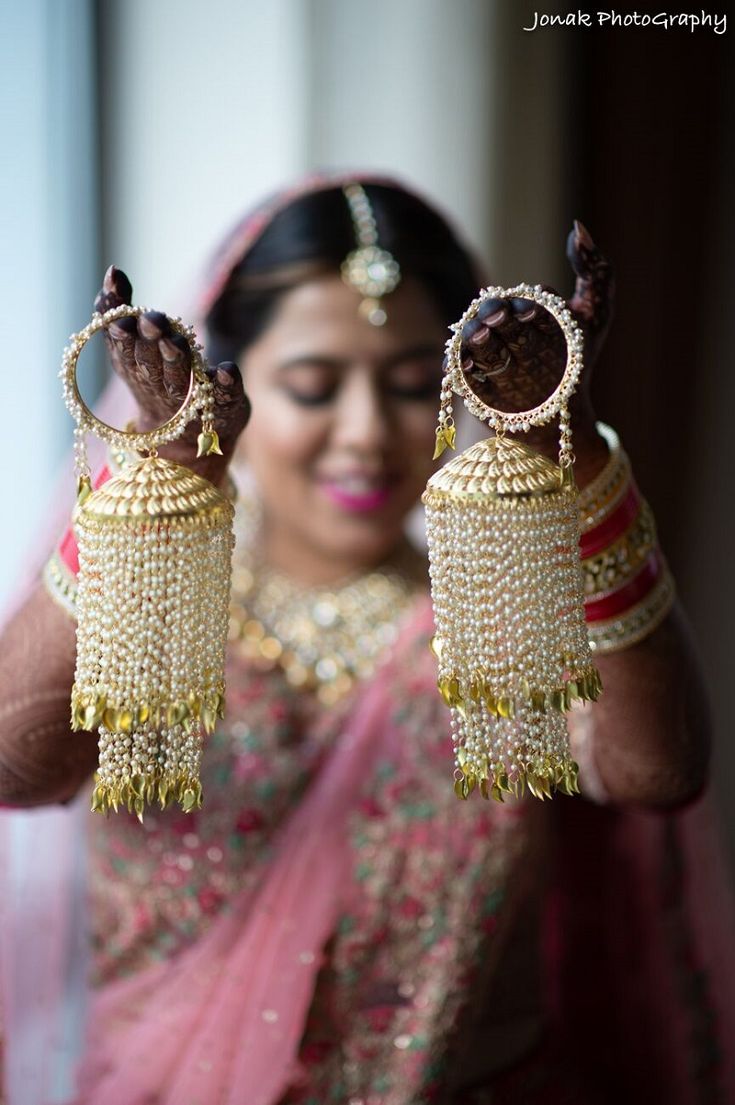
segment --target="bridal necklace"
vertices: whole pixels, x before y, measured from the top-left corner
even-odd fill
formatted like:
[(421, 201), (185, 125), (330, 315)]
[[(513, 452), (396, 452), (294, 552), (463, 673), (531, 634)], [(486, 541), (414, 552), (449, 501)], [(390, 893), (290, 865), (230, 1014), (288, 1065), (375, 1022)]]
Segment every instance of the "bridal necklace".
[(367, 572), (353, 574), (334, 584), (308, 587), (267, 566), (255, 553), (260, 528), (259, 507), (255, 499), (241, 494), (235, 523), (236, 541), (230, 621), (230, 639), (238, 651), (262, 671), (280, 667), (293, 687), (313, 691), (323, 704), (332, 705), (351, 689), (356, 681), (370, 676), (387, 647), (395, 640), (402, 617), (418, 593), (428, 588), (427, 560), (408, 542), (383, 564)]

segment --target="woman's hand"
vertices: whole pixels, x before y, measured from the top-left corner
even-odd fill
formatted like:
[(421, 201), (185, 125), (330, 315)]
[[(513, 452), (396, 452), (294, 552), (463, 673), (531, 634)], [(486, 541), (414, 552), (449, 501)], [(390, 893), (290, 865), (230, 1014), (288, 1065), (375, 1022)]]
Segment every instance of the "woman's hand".
[[(152, 311), (138, 317), (125, 317), (111, 323), (104, 333), (113, 368), (129, 387), (137, 402), (136, 430), (144, 432), (161, 425), (181, 406), (188, 391), (190, 379), (190, 352), (186, 338), (172, 332), (166, 314)], [(231, 362), (224, 362), (208, 370), (213, 385), (215, 424), (223, 456), (212, 455), (196, 459), (196, 441), (200, 428), (198, 420), (190, 422), (180, 439), (158, 449), (161, 455), (188, 466), (217, 485), (221, 482), (233, 454), (238, 438), (250, 417), (250, 402), (245, 394), (238, 366)], [(126, 274), (112, 266), (106, 272), (102, 287), (95, 301), (94, 310), (103, 313), (115, 307), (132, 302), (132, 287)]]
[[(561, 329), (549, 313), (532, 299), (494, 300), (483, 303), (477, 318), (466, 324), (463, 331), (462, 364), (466, 378), (481, 400), (496, 408), (510, 412), (534, 408), (554, 391), (561, 378), (566, 360), (566, 345)], [(601, 349), (612, 318), (615, 286), (612, 266), (595, 245), (584, 226), (576, 219), (567, 239), (566, 254), (576, 277), (575, 291), (567, 305), (581, 328), (584, 336), (584, 370), (570, 407), (575, 452), (582, 464), (593, 454), (606, 455), (606, 450), (595, 431), (595, 418), (590, 397), (590, 371)], [(552, 457), (558, 449), (558, 429), (556, 421), (523, 435), (523, 441)], [(555, 291), (544, 284), (545, 291)]]

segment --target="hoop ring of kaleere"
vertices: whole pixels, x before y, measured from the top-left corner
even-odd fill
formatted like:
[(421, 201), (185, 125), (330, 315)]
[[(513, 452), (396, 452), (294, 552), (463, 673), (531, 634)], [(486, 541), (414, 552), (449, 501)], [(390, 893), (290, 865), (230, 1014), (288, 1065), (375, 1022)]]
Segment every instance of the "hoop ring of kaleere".
[(87, 326), (70, 337), (63, 359), (61, 376), (64, 384), (64, 395), (68, 409), (82, 431), (91, 432), (115, 449), (134, 449), (139, 452), (149, 452), (179, 437), (188, 423), (196, 416), (198, 410), (211, 408), (211, 386), (205, 373), (202, 348), (197, 341), (195, 331), (177, 318), (168, 320), (172, 331), (187, 340), (191, 354), (190, 377), (186, 395), (177, 411), (158, 427), (150, 431), (142, 432), (118, 429), (99, 419), (88, 406), (80, 391), (77, 376), (78, 360), (84, 346), (94, 335), (118, 319), (127, 317), (137, 318), (149, 312), (149, 308), (124, 304), (103, 313), (95, 313)]
[[(487, 287), (472, 301), (459, 321), (451, 326), (453, 333), (446, 345), (447, 364), (446, 377), (453, 390), (462, 397), (468, 410), (494, 428), (514, 432), (527, 430), (532, 426), (544, 425), (560, 412), (576, 388), (583, 365), (583, 336), (579, 325), (563, 299), (539, 285), (521, 283), (509, 289), (497, 286)], [(535, 407), (522, 412), (505, 412), (484, 403), (470, 387), (461, 367), (462, 332), (467, 322), (475, 319), (482, 304), (490, 298), (505, 299), (522, 298), (532, 300), (547, 310), (561, 328), (567, 347), (567, 358), (563, 374), (554, 392)]]
[[(426, 511), (429, 566), (436, 633), (431, 643), (438, 664), (437, 687), (450, 712), (455, 793), (465, 799), (474, 791), (501, 801), (505, 794), (529, 792), (539, 798), (578, 792), (578, 768), (571, 755), (566, 714), (575, 704), (595, 701), (603, 687), (592, 658), (584, 613), (583, 581), (579, 555), (579, 507), (568, 405), (583, 368), (583, 334), (565, 300), (540, 286), (521, 283), (511, 288), (487, 286), (470, 304), (447, 340), (434, 459), (456, 446), (451, 393), (461, 396), (468, 411), (487, 423), (496, 434), (474, 444), (433, 473), (422, 496)], [(531, 299), (549, 312), (563, 331), (567, 353), (564, 371), (553, 393), (535, 407), (519, 412), (504, 412), (487, 404), (473, 391), (461, 367), (462, 331), (487, 299)], [(557, 464), (507, 434), (547, 424), (559, 415), (559, 460)]]
[[(143, 432), (117, 429), (100, 420), (82, 399), (77, 380), (78, 355), (90, 337), (120, 317), (139, 317), (147, 308), (122, 305), (93, 318), (84, 329), (70, 338), (61, 367), (65, 401), (75, 421), (75, 465), (78, 478), (78, 501), (72, 518), (79, 551), (77, 603), (77, 660), (71, 699), (71, 729), (99, 731), (99, 758), (91, 809), (106, 813), (124, 807), (141, 818), (146, 805), (156, 802), (163, 808), (177, 802), (185, 812), (201, 806), (200, 766), (204, 733), (211, 733), (224, 709), (224, 654), (228, 620), (233, 539), (231, 502), (212, 483), (185, 466), (157, 456), (158, 447), (179, 438), (192, 418), (201, 417), (196, 456), (221, 453), (215, 428), (213, 390), (194, 331), (179, 319), (168, 319), (172, 330), (186, 339), (192, 355), (188, 391), (178, 410), (158, 428)], [(118, 472), (93, 491), (84, 438), (90, 431), (127, 457)]]

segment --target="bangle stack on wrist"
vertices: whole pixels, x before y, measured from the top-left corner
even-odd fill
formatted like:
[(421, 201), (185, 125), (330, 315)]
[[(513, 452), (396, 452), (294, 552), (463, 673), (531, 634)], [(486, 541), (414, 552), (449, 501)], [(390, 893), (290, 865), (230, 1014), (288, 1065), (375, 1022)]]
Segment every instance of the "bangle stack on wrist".
[(598, 653), (619, 650), (640, 641), (657, 627), (669, 611), (676, 596), (673, 580), (658, 543), (655, 524), (649, 505), (641, 496), (631, 472), (630, 463), (614, 430), (598, 422), (598, 428), (608, 443), (610, 457), (604, 469), (580, 494), (581, 541), (580, 552), (584, 577), (585, 613), (592, 649)]
[[(66, 530), (44, 568), (42, 578), (47, 591), (54, 600), (76, 619), (78, 590), (77, 577), (79, 570), (79, 557), (77, 541), (71, 524)], [(103, 466), (92, 481), (92, 486), (96, 490), (109, 480), (113, 473), (110, 463)]]

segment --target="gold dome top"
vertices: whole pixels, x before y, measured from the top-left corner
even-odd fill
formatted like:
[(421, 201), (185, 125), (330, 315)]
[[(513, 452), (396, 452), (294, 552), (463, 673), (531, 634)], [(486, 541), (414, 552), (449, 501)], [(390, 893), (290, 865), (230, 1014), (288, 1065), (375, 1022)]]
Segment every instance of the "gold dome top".
[(123, 518), (206, 516), (223, 509), (232, 510), (229, 500), (209, 481), (186, 467), (159, 457), (146, 457), (121, 470), (77, 506), (75, 514), (79, 516), (108, 519)]
[(542, 495), (559, 491), (561, 486), (561, 469), (554, 463), (515, 439), (504, 437), (492, 437), (476, 443), (446, 464), (431, 476), (427, 485), (427, 493), (449, 493), (454, 497), (464, 498), (513, 495)]

